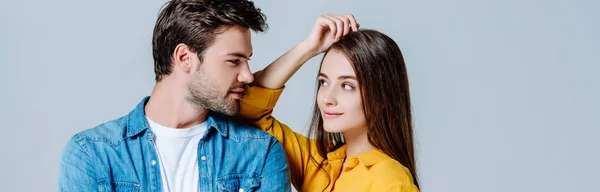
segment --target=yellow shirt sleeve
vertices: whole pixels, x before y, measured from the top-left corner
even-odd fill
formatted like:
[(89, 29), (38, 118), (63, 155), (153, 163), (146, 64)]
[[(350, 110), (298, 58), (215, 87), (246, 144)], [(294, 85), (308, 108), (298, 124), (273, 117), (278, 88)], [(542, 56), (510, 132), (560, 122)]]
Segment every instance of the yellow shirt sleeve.
[[(276, 137), (279, 142), (281, 143), (285, 150), (288, 158), (292, 182), (293, 185), (297, 188), (301, 188), (309, 161), (311, 161), (308, 148), (310, 140), (306, 137), (298, 133), (296, 133), (286, 125), (273, 118), (272, 113), (276, 103), (284, 88), (278, 89), (271, 89), (249, 85), (246, 88), (246, 95), (240, 102), (240, 111), (236, 118), (256, 127)], [(316, 154), (316, 147), (310, 147), (315, 149), (313, 154)]]
[(419, 192), (419, 190), (413, 183), (409, 183), (405, 182), (404, 183), (396, 184), (390, 186), (385, 189), (384, 192)]

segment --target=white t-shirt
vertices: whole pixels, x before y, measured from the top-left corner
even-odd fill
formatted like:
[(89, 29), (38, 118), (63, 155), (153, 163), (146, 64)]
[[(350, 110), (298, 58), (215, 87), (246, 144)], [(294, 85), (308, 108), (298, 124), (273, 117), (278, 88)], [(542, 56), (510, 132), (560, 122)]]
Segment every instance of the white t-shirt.
[(155, 135), (154, 142), (154, 146), (159, 157), (159, 164), (161, 169), (162, 187), (164, 192), (178, 192), (199, 191), (199, 182), (198, 157), (197, 152), (198, 148), (198, 144), (203, 134), (207, 128), (206, 121), (193, 127), (183, 129), (171, 128), (160, 125), (147, 118), (151, 130)]

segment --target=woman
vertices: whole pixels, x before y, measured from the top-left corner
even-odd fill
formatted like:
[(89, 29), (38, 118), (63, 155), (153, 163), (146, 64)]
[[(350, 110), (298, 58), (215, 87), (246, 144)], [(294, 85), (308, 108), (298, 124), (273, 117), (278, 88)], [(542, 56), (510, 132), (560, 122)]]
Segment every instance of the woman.
[[(358, 30), (359, 26), (351, 15), (323, 15), (318, 18), (308, 38), (304, 40), (263, 70), (255, 75), (255, 81), (248, 88), (246, 97), (242, 100), (239, 118), (264, 130), (275, 136), (284, 147), (288, 156), (293, 185), (300, 191), (419, 191), (415, 167), (409, 86), (404, 62), (400, 50), (395, 42), (387, 36), (374, 30)], [(325, 51), (319, 72), (316, 103), (308, 138), (294, 132), (286, 125), (273, 118), (271, 114), (285, 83), (304, 62)]]

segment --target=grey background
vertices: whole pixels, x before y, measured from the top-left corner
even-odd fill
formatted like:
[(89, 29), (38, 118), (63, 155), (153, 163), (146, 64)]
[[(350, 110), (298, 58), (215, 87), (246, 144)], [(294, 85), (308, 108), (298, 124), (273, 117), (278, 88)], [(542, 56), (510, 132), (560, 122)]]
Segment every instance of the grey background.
[[(363, 28), (377, 29), (393, 37), (401, 47), (409, 70), (417, 139), (419, 175), (423, 191), (481, 192), (522, 191), (600, 191), (597, 181), (599, 177), (600, 115), (599, 60), (599, 1), (587, 0), (548, 0), (544, 1), (524, 0), (480, 1), (473, 0), (387, 1), (321, 1), (313, 0), (293, 1), (257, 0), (256, 4), (265, 11), (271, 28), (266, 34), (253, 35), (254, 55), (250, 65), (253, 71), (261, 69), (307, 35), (316, 16), (327, 13), (353, 13)], [(126, 114), (154, 87), (151, 49), (152, 28), (163, 1), (70, 1), (66, 0), (48, 1), (35, 0), (23, 1), (1, 0), (0, 8), (0, 125), (2, 129), (0, 143), (0, 173), (1, 191), (57, 191), (59, 158), (66, 142), (75, 133)], [(275, 116), (299, 132), (305, 133), (314, 97), (314, 80), (320, 56), (306, 64), (288, 83), (275, 112)]]

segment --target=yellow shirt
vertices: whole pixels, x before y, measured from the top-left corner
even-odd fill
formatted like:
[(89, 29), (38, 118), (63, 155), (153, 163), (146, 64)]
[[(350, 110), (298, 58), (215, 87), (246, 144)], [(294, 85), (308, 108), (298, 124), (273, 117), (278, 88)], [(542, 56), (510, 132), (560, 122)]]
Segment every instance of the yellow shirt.
[[(408, 169), (398, 162), (379, 150), (374, 150), (347, 158), (347, 166), (341, 171), (346, 155), (346, 149), (345, 145), (334, 151), (327, 154), (326, 160), (317, 153), (315, 141), (293, 131), (286, 125), (281, 123), (271, 116), (274, 107), (283, 89), (270, 89), (254, 86), (247, 86), (246, 96), (241, 101), (241, 108), (238, 117), (251, 124), (275, 136), (285, 149), (289, 162), (292, 183), (298, 191), (316, 192), (327, 191), (365, 191), (388, 192), (418, 192), (419, 190), (414, 184), (413, 179)], [(318, 163), (324, 160), (323, 168), (327, 173), (319, 169), (309, 156), (309, 149)], [(313, 142), (310, 149), (308, 143)]]

